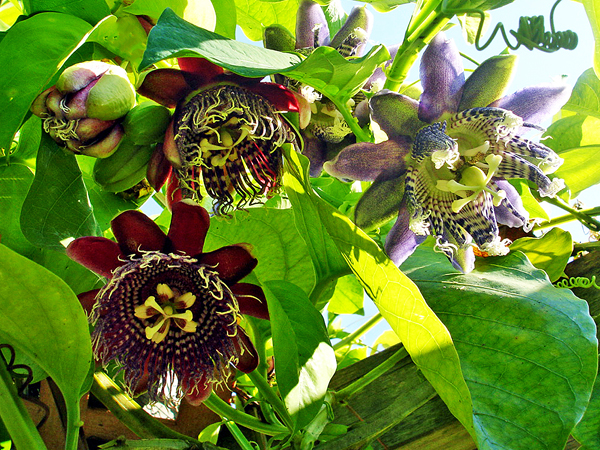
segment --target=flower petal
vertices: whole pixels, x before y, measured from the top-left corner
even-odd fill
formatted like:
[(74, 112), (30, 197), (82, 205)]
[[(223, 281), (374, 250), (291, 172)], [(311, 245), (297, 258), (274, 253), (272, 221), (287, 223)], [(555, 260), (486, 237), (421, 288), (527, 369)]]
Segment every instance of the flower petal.
[(323, 165), (326, 160), (327, 146), (325, 142), (317, 138), (309, 131), (304, 131), (303, 134), (304, 146), (302, 154), (309, 158), (310, 164), (310, 176), (315, 178), (320, 176), (323, 169)]
[(571, 87), (563, 83), (548, 83), (530, 87), (524, 88), (510, 95), (496, 101), (489, 106), (497, 107), (512, 111), (513, 113), (522, 118), (524, 122), (539, 124), (559, 111), (562, 106), (566, 103), (571, 94)]
[(340, 54), (345, 57), (354, 56), (362, 56), (365, 45), (371, 33), (373, 25), (373, 16), (366, 6), (355, 6), (350, 13), (343, 25), (331, 40), (329, 46), (337, 49)]
[(370, 187), (366, 190), (356, 206), (355, 213), (355, 223), (360, 227), (368, 231), (381, 226), (388, 222), (396, 216), (404, 195), (404, 189), (405, 185), (404, 172), (386, 172), (379, 175)]
[(150, 72), (146, 75), (142, 83), (137, 90), (139, 94), (169, 108), (174, 108), (178, 102), (198, 86), (201, 80), (195, 75), (180, 70), (168, 68), (157, 69)]
[(233, 341), (236, 348), (240, 354), (238, 362), (234, 364), (237, 369), (245, 373), (249, 373), (256, 369), (259, 363), (259, 358), (255, 347), (243, 329), (238, 327), (237, 339)]
[(462, 96), (458, 109), (460, 111), (476, 107), (483, 107), (488, 105), (503, 96), (506, 89), (512, 80), (518, 57), (512, 54), (504, 54), (491, 57), (478, 66), (476, 70), (469, 76), (464, 85)]
[(76, 239), (70, 243), (66, 250), (67, 255), (73, 260), (100, 275), (108, 279), (112, 278), (112, 271), (123, 264), (123, 261), (118, 258), (122, 255), (119, 245), (114, 241), (101, 237), (91, 237), (83, 237)]
[(398, 219), (386, 237), (385, 250), (392, 261), (398, 266), (402, 264), (426, 238), (426, 236), (417, 235), (409, 229), (410, 214), (404, 202), (398, 212)]
[(403, 136), (414, 136), (418, 130), (428, 124), (421, 121), (418, 116), (418, 111), (419, 105), (417, 101), (407, 96), (385, 89), (375, 95), (370, 101), (371, 110), (373, 119), (387, 135), (391, 140)]
[(498, 188), (502, 190), (506, 193), (506, 197), (499, 206), (494, 208), (496, 219), (498, 224), (502, 224), (511, 227), (522, 227), (527, 223), (529, 216), (528, 212), (525, 209), (521, 197), (518, 192), (508, 181), (496, 179), (494, 182)]
[(247, 244), (238, 244), (236, 245), (226, 246), (211, 252), (203, 254), (197, 258), (199, 263), (214, 267), (220, 278), (229, 285), (232, 285), (246, 276), (256, 267), (257, 261), (250, 252), (251, 247)]
[(296, 48), (310, 48), (318, 46), (328, 45), (330, 36), (327, 21), (321, 6), (313, 1), (307, 0), (302, 0), (297, 10), (296, 25)]
[(146, 177), (150, 185), (158, 192), (166, 182), (172, 171), (172, 167), (168, 160), (167, 160), (163, 151), (163, 144), (161, 143), (156, 146), (149, 163), (147, 169)]
[(199, 255), (202, 251), (205, 240), (206, 234), (210, 225), (210, 220), (208, 212), (201, 206), (191, 200), (187, 199), (176, 203), (172, 205), (172, 217), (168, 235), (174, 251), (180, 251), (192, 256)]
[(124, 255), (141, 255), (141, 251), (153, 251), (162, 250), (166, 241), (166, 236), (160, 228), (149, 217), (137, 210), (129, 210), (122, 213), (111, 221), (111, 227), (114, 234)]
[(223, 68), (211, 62), (204, 58), (198, 57), (181, 57), (177, 59), (180, 69), (185, 72), (189, 72), (199, 76), (202, 80), (202, 84), (207, 84), (212, 79), (219, 75), (224, 73)]
[(237, 299), (239, 307), (240, 313), (267, 320), (270, 318), (265, 295), (261, 287), (250, 283), (237, 283), (231, 287), (231, 290)]
[(384, 171), (399, 173), (404, 172), (405, 164), (404, 157), (409, 154), (411, 145), (408, 138), (405, 137), (401, 139), (384, 141), (378, 144), (368, 143), (359, 143), (347, 146), (331, 161), (324, 163), (324, 170), (336, 178), (357, 180), (364, 181), (373, 181)]
[(300, 112), (300, 105), (295, 95), (290, 90), (279, 84), (267, 82), (262, 82), (255, 85), (251, 88), (252, 91), (264, 97), (274, 105), (277, 111), (292, 112)]
[(462, 90), (465, 80), (460, 53), (452, 40), (446, 39), (445, 34), (440, 32), (430, 43), (422, 56), (420, 70), (421, 82), (424, 90), (420, 100), (419, 111), (419, 118), (423, 121), (431, 123), (437, 120), (445, 113), (457, 113)]
[(189, 386), (191, 380), (182, 380), (182, 389), (185, 393), (185, 398), (188, 403), (194, 406), (199, 406), (209, 397), (212, 392), (213, 388), (213, 380), (207, 380), (207, 376), (203, 374), (199, 380), (195, 382), (193, 386)]
[(93, 289), (95, 290), (88, 291), (77, 295), (79, 301), (84, 309), (88, 315), (90, 314), (96, 301), (96, 297), (100, 289)]

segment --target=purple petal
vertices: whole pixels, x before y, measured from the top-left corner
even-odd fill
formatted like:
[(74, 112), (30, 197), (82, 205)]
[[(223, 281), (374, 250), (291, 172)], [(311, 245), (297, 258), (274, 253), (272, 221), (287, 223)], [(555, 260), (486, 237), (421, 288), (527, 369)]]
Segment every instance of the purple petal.
[(340, 29), (331, 40), (329, 45), (339, 51), (344, 57), (353, 56), (361, 56), (363, 52), (366, 43), (372, 30), (373, 24), (373, 16), (365, 6), (355, 6), (352, 10), (348, 17)]
[[(296, 26), (296, 49), (302, 48), (328, 45), (329, 41), (329, 31), (327, 21), (320, 5), (312, 1), (306, 0), (302, 0), (297, 11)], [(317, 33), (317, 38), (315, 43), (315, 33)]]
[(386, 252), (392, 261), (398, 266), (402, 264), (426, 238), (426, 236), (417, 235), (409, 229), (410, 214), (406, 206), (406, 202), (404, 202), (399, 211), (398, 218), (396, 222), (386, 237), (385, 248)]
[(518, 57), (512, 54), (504, 54), (491, 57), (478, 66), (476, 70), (469, 76), (464, 85), (462, 96), (458, 109), (460, 111), (476, 107), (483, 107), (497, 100), (503, 96), (508, 86), (512, 80)]
[(302, 153), (310, 160), (310, 177), (319, 177), (323, 169), (323, 164), (326, 160), (327, 148), (325, 142), (317, 138), (311, 133), (306, 130), (301, 133), (304, 141), (304, 147)]
[(522, 89), (510, 95), (493, 102), (490, 106), (506, 109), (521, 117), (525, 122), (539, 124), (559, 111), (562, 106), (566, 103), (571, 94), (571, 87), (563, 83), (548, 83)]
[(424, 52), (421, 60), (420, 71), (421, 82), (424, 90), (420, 100), (419, 113), (419, 118), (423, 121), (431, 123), (437, 120), (445, 113), (453, 113), (457, 112), (465, 80), (461, 58), (458, 49), (452, 40), (448, 40), (443, 33), (438, 33)]
[(359, 143), (350, 145), (342, 150), (335, 159), (324, 164), (325, 171), (336, 178), (357, 180), (364, 181), (373, 181), (381, 172), (385, 171), (402, 172), (405, 167), (404, 157), (410, 152), (411, 144), (409, 138), (404, 138), (397, 140), (390, 140), (382, 142), (378, 144), (368, 143)]
[(506, 192), (506, 198), (499, 206), (494, 208), (496, 219), (498, 223), (512, 227), (523, 227), (529, 218), (529, 215), (525, 209), (522, 202), (521, 197), (518, 192), (508, 181), (502, 180), (495, 180), (495, 184), (502, 190)]
[(419, 103), (413, 99), (409, 97), (386, 89), (379, 92), (370, 100), (372, 118), (387, 135), (391, 139), (403, 136), (415, 136), (417, 131), (427, 124), (419, 120), (418, 113)]
[[(363, 88), (367, 90), (370, 89), (373, 83), (378, 80), (383, 80), (385, 83), (386, 76), (382, 68), (378, 67), (370, 78), (368, 79)], [(386, 69), (392, 64), (400, 46), (400, 44), (398, 44), (388, 47), (391, 58), (384, 64)]]

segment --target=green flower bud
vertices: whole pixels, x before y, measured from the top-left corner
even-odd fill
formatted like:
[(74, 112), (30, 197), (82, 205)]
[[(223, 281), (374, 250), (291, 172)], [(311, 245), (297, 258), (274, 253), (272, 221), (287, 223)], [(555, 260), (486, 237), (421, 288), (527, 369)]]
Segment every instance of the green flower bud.
[(129, 111), (123, 122), (125, 133), (132, 142), (137, 145), (150, 145), (162, 141), (164, 137), (166, 129), (170, 120), (170, 111), (166, 108), (153, 102), (148, 101), (140, 104)]

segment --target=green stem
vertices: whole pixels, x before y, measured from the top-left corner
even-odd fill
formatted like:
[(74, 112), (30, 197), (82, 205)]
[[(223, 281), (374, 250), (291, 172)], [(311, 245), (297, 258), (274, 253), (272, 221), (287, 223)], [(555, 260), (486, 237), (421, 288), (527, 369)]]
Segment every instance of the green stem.
[[(561, 216), (554, 218), (549, 221), (534, 227), (534, 230), (538, 230), (551, 227), (572, 221), (577, 220), (570, 212), (569, 214)], [(600, 215), (600, 207), (596, 207), (588, 209), (579, 211), (579, 213), (589, 217), (592, 217)]]
[(408, 72), (418, 57), (420, 52), (435, 36), (446, 24), (450, 19), (434, 12), (434, 17), (424, 30), (418, 34), (412, 34), (404, 42), (400, 48), (391, 66), (386, 75), (387, 78), (383, 88), (398, 92), (403, 83), (408, 76)]
[(340, 390), (335, 392), (335, 397), (337, 401), (343, 402), (361, 390), (384, 374), (394, 366), (398, 362), (408, 356), (408, 353), (404, 347), (402, 347), (391, 356), (357, 380)]
[(47, 449), (28, 412), (18, 394), (6, 365), (2, 357), (0, 357), (0, 416), (15, 446), (19, 449), (36, 449), (43, 450)]
[(283, 422), (290, 432), (293, 432), (295, 425), (284, 403), (274, 390), (268, 383), (265, 377), (255, 371), (247, 374), (247, 375), (259, 391), (264, 400), (271, 404)]
[(165, 196), (162, 192), (155, 192), (153, 196), (153, 198), (156, 202), (157, 203), (164, 208), (168, 207), (167, 206), (167, 204)]
[(592, 241), (594, 242), (576, 243), (574, 245), (574, 253), (572, 254), (575, 254), (581, 251), (585, 251), (594, 250), (600, 248), (600, 241)]
[(376, 313), (375, 315), (356, 330), (341, 340), (333, 346), (334, 350), (337, 350), (345, 346), (350, 344), (365, 333), (367, 332), (374, 326), (383, 318), (380, 313)]
[(235, 422), (229, 420), (224, 423), (242, 450), (255, 450), (246, 437), (239, 428)]
[(248, 414), (233, 408), (228, 404), (213, 393), (204, 403), (208, 408), (222, 417), (235, 422), (240, 425), (267, 435), (272, 436), (280, 434), (289, 434), (288, 429), (282, 426), (274, 425), (265, 423)]
[(372, 142), (371, 136), (362, 129), (359, 124), (357, 119), (353, 116), (350, 110), (347, 106), (345, 102), (343, 103), (338, 99), (334, 97), (328, 97), (342, 115), (345, 121), (349, 127), (356, 137), (357, 142)]
[(119, 388), (109, 376), (102, 372), (95, 372), (91, 393), (107, 407), (116, 418), (139, 437), (148, 439), (155, 438), (179, 439), (194, 444), (201, 444), (197, 440), (177, 432), (171, 429), (159, 421), (143, 410), (141, 406)]
[(552, 198), (550, 197), (543, 197), (542, 200), (560, 208), (567, 212), (578, 220), (588, 228), (593, 231), (598, 232), (600, 231), (600, 222), (599, 222), (591, 217), (583, 211), (579, 211), (571, 207), (557, 197)]

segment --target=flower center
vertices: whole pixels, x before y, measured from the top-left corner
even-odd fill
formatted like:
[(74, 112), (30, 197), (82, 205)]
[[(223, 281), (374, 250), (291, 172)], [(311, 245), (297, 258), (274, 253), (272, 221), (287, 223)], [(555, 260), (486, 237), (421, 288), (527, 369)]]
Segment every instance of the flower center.
[[(145, 334), (147, 338), (157, 343), (161, 342), (166, 336), (172, 320), (183, 332), (195, 332), (198, 323), (193, 321), (193, 315), (189, 308), (193, 305), (196, 300), (196, 296), (189, 291), (180, 296), (175, 292), (166, 284), (157, 284), (156, 290), (158, 299), (154, 296), (149, 296), (143, 304), (136, 307), (134, 315), (139, 318), (143, 319), (156, 318), (154, 325), (145, 327)], [(182, 313), (178, 311), (186, 310)]]

